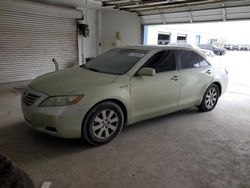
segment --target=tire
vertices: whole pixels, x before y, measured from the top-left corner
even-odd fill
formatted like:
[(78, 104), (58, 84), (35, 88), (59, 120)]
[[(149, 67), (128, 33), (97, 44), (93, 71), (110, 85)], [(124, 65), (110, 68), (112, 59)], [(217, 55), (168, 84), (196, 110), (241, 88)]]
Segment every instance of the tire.
[(202, 102), (201, 103), (198, 107), (201, 112), (205, 112), (212, 111), (215, 107), (217, 104), (220, 94), (220, 92), (218, 86), (215, 84), (213, 84), (208, 87), (210, 88), (208, 88), (203, 96)]
[(106, 101), (108, 102), (103, 102), (95, 106), (89, 111), (84, 119), (82, 127), (82, 136), (84, 140), (93, 145), (100, 145), (105, 144), (111, 141), (112, 140), (121, 132), (124, 125), (124, 114), (120, 106), (112, 102)]
[(215, 53), (214, 51), (215, 55), (220, 56), (221, 52), (220, 54), (220, 51), (215, 51)]

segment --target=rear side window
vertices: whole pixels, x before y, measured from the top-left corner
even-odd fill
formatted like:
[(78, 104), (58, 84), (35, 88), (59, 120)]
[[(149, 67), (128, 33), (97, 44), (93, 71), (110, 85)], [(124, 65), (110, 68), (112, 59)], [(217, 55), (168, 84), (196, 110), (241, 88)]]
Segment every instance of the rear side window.
[(150, 67), (155, 69), (157, 73), (158, 72), (163, 72), (176, 70), (175, 53), (173, 50), (165, 50), (167, 51), (162, 51), (155, 54), (145, 63), (143, 67)]
[(178, 55), (180, 64), (182, 69), (195, 68), (199, 68), (200, 66), (199, 59), (195, 53), (190, 51), (188, 51), (180, 50), (179, 52), (178, 50)]
[(211, 49), (213, 48), (209, 45), (203, 44), (205, 45), (199, 45), (200, 48)]
[(209, 62), (202, 57), (203, 56), (197, 55), (197, 57), (199, 61), (200, 67), (203, 67), (210, 66)]

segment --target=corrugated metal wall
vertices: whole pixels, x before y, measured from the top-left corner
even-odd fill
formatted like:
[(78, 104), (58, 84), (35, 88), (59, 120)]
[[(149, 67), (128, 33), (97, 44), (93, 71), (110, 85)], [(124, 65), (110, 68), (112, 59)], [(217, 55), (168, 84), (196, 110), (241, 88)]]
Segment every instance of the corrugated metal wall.
[(80, 11), (44, 5), (37, 3), (33, 3), (22, 1), (0, 1), (0, 83), (7, 82), (31, 79), (39, 75), (49, 72), (54, 71), (54, 66), (51, 60), (54, 57), (59, 63), (61, 69), (72, 66), (72, 63), (77, 63), (78, 56), (77, 43), (77, 27), (76, 18), (81, 18), (82, 15)]

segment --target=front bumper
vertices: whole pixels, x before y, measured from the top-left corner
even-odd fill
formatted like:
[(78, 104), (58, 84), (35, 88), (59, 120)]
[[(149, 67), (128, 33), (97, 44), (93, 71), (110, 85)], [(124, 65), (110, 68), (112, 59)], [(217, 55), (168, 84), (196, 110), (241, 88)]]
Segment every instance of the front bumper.
[(74, 105), (55, 107), (39, 107), (39, 105), (44, 99), (48, 97), (46, 94), (35, 91), (30, 88), (27, 88), (27, 92), (35, 93), (41, 97), (31, 105), (28, 105), (22, 101), (21, 103), (23, 115), (29, 126), (33, 129), (52, 135), (57, 137), (66, 138), (80, 138), (81, 136), (82, 121), (86, 114), (92, 106), (90, 105), (88, 106)]

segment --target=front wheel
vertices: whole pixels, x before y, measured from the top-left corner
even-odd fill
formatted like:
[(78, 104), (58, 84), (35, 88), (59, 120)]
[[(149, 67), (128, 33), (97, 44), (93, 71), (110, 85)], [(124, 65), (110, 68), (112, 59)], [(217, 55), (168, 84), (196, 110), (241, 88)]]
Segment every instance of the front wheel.
[(116, 104), (108, 101), (109, 102), (104, 102), (97, 105), (92, 108), (88, 114), (87, 114), (82, 126), (82, 135), (84, 139), (88, 142), (93, 145), (99, 145), (104, 144), (110, 141), (116, 137), (121, 131), (123, 127), (124, 123), (124, 116), (123, 112), (120, 107)]
[(218, 86), (216, 84), (212, 84), (206, 91), (204, 95), (201, 103), (199, 107), (198, 107), (200, 111), (205, 112), (210, 111), (214, 109), (218, 101), (220, 93), (219, 90)]

